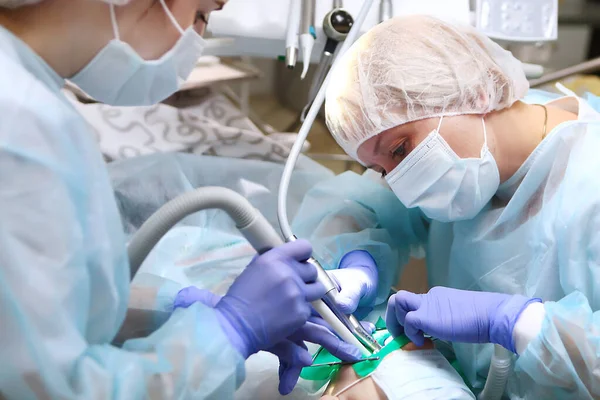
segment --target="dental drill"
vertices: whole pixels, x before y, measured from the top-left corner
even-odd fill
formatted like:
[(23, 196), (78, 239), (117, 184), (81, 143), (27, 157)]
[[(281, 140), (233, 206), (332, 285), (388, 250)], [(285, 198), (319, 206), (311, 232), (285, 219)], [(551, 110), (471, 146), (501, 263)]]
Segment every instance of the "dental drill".
[[(311, 263), (317, 268), (318, 274), (317, 280), (326, 287), (327, 292), (323, 299), (327, 309), (315, 307), (324, 319), (331, 324), (329, 315), (334, 314), (336, 321), (336, 326), (343, 326), (343, 335), (334, 326), (334, 330), (345, 340), (351, 336), (350, 343), (360, 342), (359, 348), (366, 354), (376, 353), (381, 347), (369, 332), (365, 330), (357, 319), (353, 315), (348, 316), (341, 312), (337, 304), (336, 299), (339, 289), (316, 259), (311, 257), (307, 262)], [(296, 240), (288, 220), (286, 199), (293, 170), (309, 132), (325, 99), (325, 92), (329, 78), (328, 74), (316, 95), (305, 118), (285, 165), (280, 184), (278, 196), (278, 219), (282, 233), (286, 241)], [(360, 12), (347, 37), (338, 53), (343, 54), (360, 34), (360, 30), (373, 4), (373, 0), (365, 0)]]

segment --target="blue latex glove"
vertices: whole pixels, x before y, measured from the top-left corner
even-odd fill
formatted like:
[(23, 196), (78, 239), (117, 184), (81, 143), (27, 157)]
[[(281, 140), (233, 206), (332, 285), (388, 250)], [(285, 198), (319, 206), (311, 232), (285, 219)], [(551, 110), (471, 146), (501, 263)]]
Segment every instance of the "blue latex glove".
[(311, 256), (312, 248), (306, 240), (297, 240), (275, 248), (255, 258), (234, 281), (227, 293), (214, 307), (221, 326), (232, 343), (245, 358), (254, 353), (271, 347), (288, 337), (306, 323), (311, 313), (309, 302), (321, 298), (325, 292), (324, 286), (316, 282), (317, 272), (313, 265), (303, 262)]
[(342, 311), (347, 314), (356, 314), (357, 318), (362, 318), (372, 310), (377, 295), (378, 277), (378, 272), (376, 264), (373, 258), (368, 252), (361, 250), (357, 250), (347, 253), (342, 259), (338, 269), (327, 271), (330, 277), (337, 283), (340, 288), (340, 292), (336, 298), (337, 303)]
[(389, 298), (386, 314), (386, 325), (393, 337), (404, 333), (418, 346), (423, 346), (425, 333), (443, 340), (471, 343), (495, 343), (515, 352), (513, 333), (514, 326), (520, 314), (530, 303), (542, 301), (538, 298), (530, 298), (519, 295), (510, 295), (498, 293), (467, 291), (441, 287), (434, 287), (426, 294), (416, 294), (402, 290)]

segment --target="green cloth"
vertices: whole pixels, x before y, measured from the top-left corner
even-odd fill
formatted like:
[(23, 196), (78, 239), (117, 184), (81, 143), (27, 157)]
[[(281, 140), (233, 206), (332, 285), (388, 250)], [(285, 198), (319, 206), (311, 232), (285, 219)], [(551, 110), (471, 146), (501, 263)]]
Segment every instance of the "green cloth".
[[(404, 335), (396, 338), (383, 347), (379, 352), (375, 353), (371, 356), (365, 356), (366, 358), (374, 356), (380, 356), (379, 360), (361, 362), (351, 365), (359, 377), (363, 377), (374, 371), (385, 357), (392, 352), (400, 349), (411, 341)], [(339, 369), (341, 365), (325, 366), (314, 367), (310, 366), (303, 368), (301, 375), (303, 379), (316, 381), (317, 380), (329, 380)], [(383, 346), (385, 342), (390, 336), (386, 328), (383, 319), (379, 318), (376, 324), (376, 330), (373, 336), (377, 342)], [(341, 361), (322, 347), (317, 352), (313, 358), (313, 364), (320, 364)]]
[[(379, 360), (361, 362), (352, 365), (356, 373), (360, 378), (368, 375), (376, 369), (386, 356), (392, 352), (400, 349), (411, 341), (405, 335), (401, 335), (386, 345), (378, 352), (370, 356), (365, 357), (380, 356)], [(306, 380), (317, 381), (329, 381), (340, 368), (340, 364), (335, 366), (305, 367), (301, 372), (301, 377)], [(376, 324), (376, 330), (373, 336), (377, 342), (383, 345), (390, 335), (386, 328), (385, 321), (380, 317)], [(324, 348), (320, 348), (315, 354), (313, 358), (313, 364), (320, 364), (341, 361), (332, 355)], [(459, 374), (470, 389), (473, 390), (456, 359), (449, 360), (450, 363)]]

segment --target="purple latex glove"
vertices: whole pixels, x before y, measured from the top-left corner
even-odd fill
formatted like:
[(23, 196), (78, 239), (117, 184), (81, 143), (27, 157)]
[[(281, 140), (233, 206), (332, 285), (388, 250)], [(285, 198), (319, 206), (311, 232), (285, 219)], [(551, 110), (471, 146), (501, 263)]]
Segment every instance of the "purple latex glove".
[(311, 313), (309, 302), (321, 298), (325, 292), (324, 286), (316, 282), (317, 270), (313, 265), (303, 262), (310, 257), (312, 250), (311, 246), (306, 240), (297, 240), (277, 247), (255, 258), (234, 281), (226, 294), (215, 307), (220, 324), (232, 343), (245, 358), (254, 353), (271, 347), (288, 337), (306, 323)]
[(515, 352), (513, 333), (514, 326), (521, 313), (529, 304), (542, 301), (538, 298), (529, 298), (525, 296), (486, 292), (467, 291), (442, 287), (434, 287), (426, 294), (416, 294), (402, 290), (389, 298), (386, 316), (387, 328), (394, 337), (404, 333), (418, 346), (423, 346), (425, 333), (443, 340), (471, 343), (493, 343), (501, 345), (507, 349)]
[(376, 263), (372, 257), (368, 252), (361, 250), (348, 252), (342, 259), (338, 269), (327, 271), (330, 277), (337, 283), (340, 288), (340, 292), (336, 297), (336, 301), (343, 313), (350, 314), (354, 314), (358, 308), (357, 318), (363, 317), (371, 311), (375, 301), (377, 293), (378, 279), (378, 272)]

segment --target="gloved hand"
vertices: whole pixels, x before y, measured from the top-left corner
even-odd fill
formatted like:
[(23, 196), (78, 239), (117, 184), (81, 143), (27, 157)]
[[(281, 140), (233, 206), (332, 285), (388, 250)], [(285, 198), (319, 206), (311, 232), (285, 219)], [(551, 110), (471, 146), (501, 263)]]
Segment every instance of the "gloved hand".
[(279, 374), (280, 381), (279, 386), (279, 390), (280, 394), (285, 395), (289, 394), (295, 386), (299, 378), (302, 368), (312, 364), (312, 358), (303, 341), (319, 344), (336, 357), (345, 361), (351, 361), (361, 358), (361, 353), (356, 347), (341, 340), (328, 329), (324, 324), (320, 323), (320, 318), (312, 318), (305, 325), (284, 341), (267, 350), (273, 354), (277, 355), (280, 361)]
[(356, 314), (357, 318), (362, 318), (371, 311), (377, 294), (378, 278), (378, 273), (375, 261), (368, 252), (361, 250), (348, 252), (342, 259), (338, 269), (327, 271), (330, 277), (337, 283), (340, 288), (340, 293), (336, 296), (337, 303), (340, 307), (341, 311), (347, 314), (354, 314), (360, 308)]
[(234, 281), (227, 293), (215, 306), (219, 322), (232, 343), (245, 358), (254, 353), (271, 347), (289, 336), (305, 324), (311, 313), (309, 302), (321, 298), (325, 292), (324, 286), (316, 282), (317, 270), (313, 265), (303, 262), (310, 257), (312, 250), (311, 246), (306, 240), (297, 240), (277, 247), (255, 258)]
[(495, 343), (515, 352), (513, 333), (514, 326), (521, 313), (529, 304), (542, 301), (538, 298), (529, 298), (525, 296), (486, 292), (467, 291), (441, 287), (434, 287), (426, 294), (416, 294), (402, 290), (389, 298), (386, 314), (386, 325), (393, 337), (405, 333), (417, 346), (423, 346), (425, 333), (443, 340), (471, 343)]

